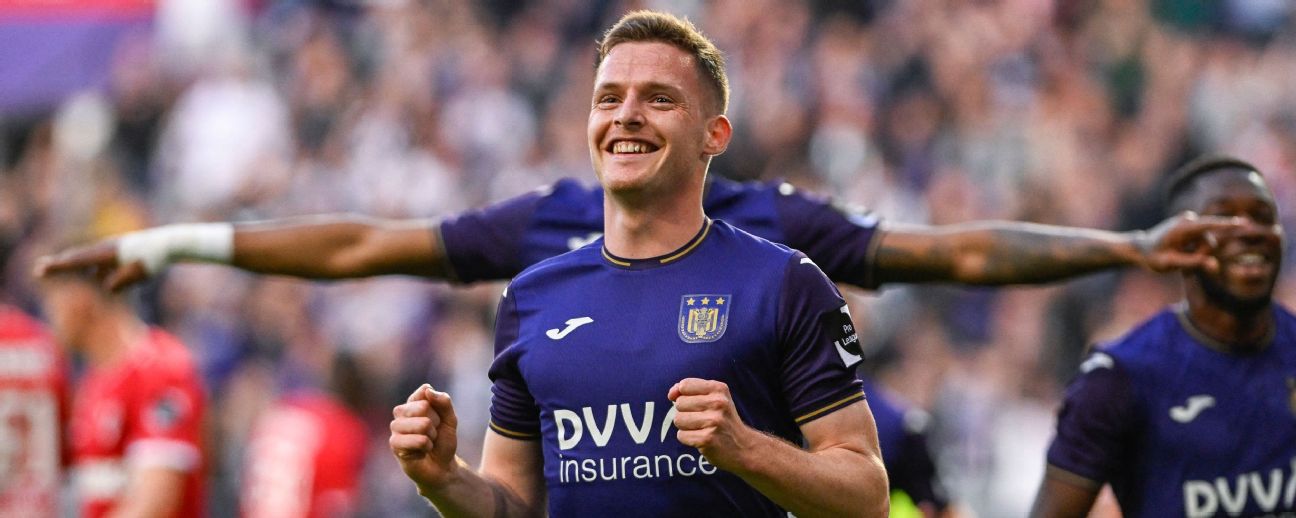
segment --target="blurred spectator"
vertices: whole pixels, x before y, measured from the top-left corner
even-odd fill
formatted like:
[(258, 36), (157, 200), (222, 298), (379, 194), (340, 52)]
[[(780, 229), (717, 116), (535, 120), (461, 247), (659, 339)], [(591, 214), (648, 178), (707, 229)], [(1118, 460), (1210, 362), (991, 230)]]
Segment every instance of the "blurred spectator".
[(88, 370), (77, 380), (68, 433), (73, 486), (83, 516), (94, 517), (113, 515), (200, 516), (205, 503), (203, 430), (205, 395), (198, 372), (187, 348), (164, 331), (141, 323), (124, 301), (102, 291), (96, 279), (64, 274), (43, 282), (46, 304), (57, 338), (84, 360)]
[[(0, 516), (56, 516), (59, 512), (59, 494), (65, 455), (62, 438), (67, 415), (67, 365), (59, 346), (39, 322), (19, 309), (8, 304), (0, 290)], [(6, 263), (16, 237), (0, 226), (0, 271)]]
[(241, 498), (243, 516), (272, 518), (353, 516), (359, 511), (359, 481), (363, 472), (368, 434), (364, 423), (357, 413), (363, 400), (363, 383), (355, 362), (345, 355), (336, 355), (329, 391), (303, 389), (287, 393), (257, 419), (250, 436), (244, 466), (246, 471)]

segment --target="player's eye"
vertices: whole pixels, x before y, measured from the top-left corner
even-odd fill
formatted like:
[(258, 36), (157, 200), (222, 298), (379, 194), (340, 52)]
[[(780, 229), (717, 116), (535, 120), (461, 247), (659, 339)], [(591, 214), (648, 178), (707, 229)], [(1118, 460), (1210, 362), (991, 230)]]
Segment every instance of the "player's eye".
[(1259, 224), (1266, 225), (1270, 225), (1274, 223), (1276, 219), (1273, 211), (1263, 208), (1251, 212), (1248, 216), (1254, 221)]
[(652, 98), (652, 102), (660, 104), (661, 103), (671, 103), (674, 101), (670, 97), (663, 95), (657, 95)]
[(616, 96), (610, 95), (604, 95), (596, 98), (596, 104), (602, 106), (614, 104), (620, 101)]

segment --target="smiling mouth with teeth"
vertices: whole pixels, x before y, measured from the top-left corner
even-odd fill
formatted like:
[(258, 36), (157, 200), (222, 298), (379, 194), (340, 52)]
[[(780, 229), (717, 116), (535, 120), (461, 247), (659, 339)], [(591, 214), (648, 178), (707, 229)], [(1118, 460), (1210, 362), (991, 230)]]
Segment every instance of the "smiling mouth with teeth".
[(648, 153), (656, 150), (656, 147), (642, 142), (622, 141), (616, 141), (610, 150), (615, 154), (635, 154)]

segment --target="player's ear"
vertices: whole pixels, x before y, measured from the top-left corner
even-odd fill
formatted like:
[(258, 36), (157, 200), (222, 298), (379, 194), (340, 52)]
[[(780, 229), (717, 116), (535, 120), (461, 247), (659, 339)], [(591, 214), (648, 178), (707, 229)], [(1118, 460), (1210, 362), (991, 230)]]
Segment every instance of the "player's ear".
[(704, 144), (703, 152), (709, 156), (714, 156), (722, 154), (726, 149), (732, 137), (732, 126), (728, 118), (724, 115), (718, 115), (708, 120), (706, 128), (706, 140)]

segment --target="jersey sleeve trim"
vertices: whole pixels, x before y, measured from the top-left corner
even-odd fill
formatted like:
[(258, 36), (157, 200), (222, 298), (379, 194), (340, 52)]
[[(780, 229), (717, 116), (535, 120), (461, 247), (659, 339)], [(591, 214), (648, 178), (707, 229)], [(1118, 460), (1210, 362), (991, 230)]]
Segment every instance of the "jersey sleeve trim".
[(1046, 466), (1046, 477), (1056, 479), (1066, 483), (1089, 489), (1100, 489), (1103, 483), (1049, 463)]
[(489, 422), (489, 428), (499, 434), (513, 439), (528, 440), (534, 440), (539, 438), (539, 434), (515, 431), (503, 427), (492, 421)]
[(824, 406), (795, 418), (796, 424), (801, 425), (818, 418), (831, 413), (857, 401), (865, 400), (865, 394), (861, 391), (853, 394), (845, 398), (835, 401)]
[(446, 274), (446, 280), (454, 284), (464, 284), (457, 268), (451, 259), (448, 252), (442, 228), (442, 220), (434, 223), (429, 230), (431, 232), (434, 244), (441, 251), (441, 258)]
[(864, 285), (860, 287), (867, 289), (875, 290), (881, 287), (882, 282), (878, 277), (878, 265), (877, 256), (884, 240), (889, 232), (884, 225), (879, 224), (875, 233), (868, 245), (865, 255), (865, 263), (867, 266), (863, 276)]

